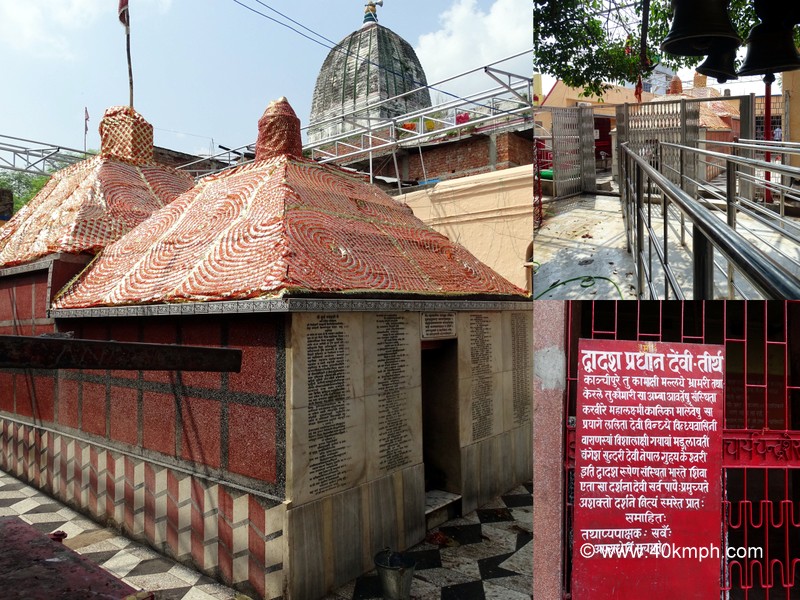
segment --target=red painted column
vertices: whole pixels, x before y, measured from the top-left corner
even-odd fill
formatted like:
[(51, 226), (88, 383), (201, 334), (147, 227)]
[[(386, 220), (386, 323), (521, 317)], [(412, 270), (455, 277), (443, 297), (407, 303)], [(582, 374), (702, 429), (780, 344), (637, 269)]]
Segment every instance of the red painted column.
[[(764, 76), (765, 88), (765, 106), (764, 129), (764, 139), (768, 142), (772, 140), (771, 115), (771, 85), (775, 78), (774, 74), (771, 73)], [(772, 195), (771, 190), (767, 187), (765, 191), (765, 201), (772, 204)], [(771, 179), (771, 174), (768, 169), (765, 173), (765, 179), (768, 186)], [(768, 150), (765, 154), (765, 162), (771, 162), (771, 154)]]
[(564, 469), (566, 378), (567, 361), (565, 336), (566, 304), (560, 301), (536, 301), (534, 305), (533, 331), (534, 359), (533, 422), (533, 598), (557, 599), (562, 597), (564, 538), (562, 530), (564, 505)]

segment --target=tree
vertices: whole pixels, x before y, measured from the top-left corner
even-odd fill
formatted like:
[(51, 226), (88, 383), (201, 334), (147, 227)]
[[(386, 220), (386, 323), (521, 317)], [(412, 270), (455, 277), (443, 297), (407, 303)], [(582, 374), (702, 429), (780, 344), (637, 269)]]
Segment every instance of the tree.
[(44, 186), (49, 181), (49, 176), (43, 175), (39, 175), (17, 171), (0, 171), (0, 188), (10, 189), (14, 196), (14, 214), (34, 197)]
[[(613, 83), (635, 83), (640, 76), (645, 76), (659, 61), (673, 68), (697, 66), (705, 57), (682, 57), (664, 54), (659, 49), (669, 30), (671, 18), (671, 0), (550, 0), (534, 0), (534, 67), (537, 71), (557, 77), (572, 87), (583, 87), (586, 95), (599, 95)], [(730, 0), (729, 12), (732, 22), (742, 39), (746, 39), (751, 29), (758, 21), (750, 0)]]

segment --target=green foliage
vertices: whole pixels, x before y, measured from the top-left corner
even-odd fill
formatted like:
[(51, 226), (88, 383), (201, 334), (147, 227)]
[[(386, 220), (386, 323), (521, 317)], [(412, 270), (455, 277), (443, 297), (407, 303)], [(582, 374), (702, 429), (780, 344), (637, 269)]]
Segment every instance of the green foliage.
[[(646, 50), (649, 66), (641, 67), (640, 52), (642, 33), (642, 10), (645, 0), (637, 0), (629, 10), (621, 7), (632, 4), (626, 0), (534, 0), (534, 70), (562, 79), (568, 86), (585, 88), (585, 95), (599, 95), (613, 83), (635, 83), (640, 73), (643, 77), (660, 61), (674, 69), (697, 66), (705, 57), (681, 57), (663, 54), (660, 50), (660, 44), (669, 32), (671, 17), (671, 0), (650, 0)], [(750, 0), (731, 0), (729, 8), (731, 19), (741, 38), (746, 39), (750, 30), (758, 21)], [(611, 22), (622, 22), (622, 27), (609, 27)], [(625, 14), (631, 15), (626, 23)]]
[(607, 36), (603, 22), (597, 14), (603, 0), (534, 0), (534, 70), (561, 78), (568, 86), (584, 88), (587, 95), (600, 95), (608, 87), (607, 82), (629, 81), (639, 59), (632, 53), (626, 53), (626, 38), (614, 39)]
[(15, 213), (31, 200), (44, 186), (49, 181), (49, 176), (33, 174), (15, 171), (0, 171), (0, 188), (10, 189), (14, 196), (14, 211)]

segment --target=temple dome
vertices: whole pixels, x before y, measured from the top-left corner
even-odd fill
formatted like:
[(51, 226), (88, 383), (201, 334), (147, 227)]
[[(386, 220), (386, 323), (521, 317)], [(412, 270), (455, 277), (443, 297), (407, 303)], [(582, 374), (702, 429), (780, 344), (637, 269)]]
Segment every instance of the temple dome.
[[(368, 10), (362, 27), (345, 38), (328, 54), (318, 76), (312, 102), (308, 139), (311, 143), (355, 129), (351, 123), (334, 122), (315, 127), (315, 124), (427, 85), (426, 75), (412, 46), (396, 33), (377, 23), (373, 12)], [(400, 116), (432, 105), (428, 89), (418, 91), (356, 116), (358, 121), (366, 124), (366, 118), (385, 119)]]

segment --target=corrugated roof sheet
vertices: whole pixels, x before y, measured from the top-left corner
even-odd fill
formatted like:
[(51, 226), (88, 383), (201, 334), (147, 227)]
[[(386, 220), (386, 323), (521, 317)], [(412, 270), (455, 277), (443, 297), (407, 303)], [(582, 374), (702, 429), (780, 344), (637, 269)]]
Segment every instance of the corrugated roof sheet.
[(55, 308), (75, 308), (132, 304), (251, 299), (293, 293), (343, 293), (504, 296), (527, 297), (527, 293), (498, 275), (464, 249), (426, 226), (409, 208), (368, 183), (333, 166), (322, 165), (292, 153), (275, 153), (273, 146), (260, 142), (275, 138), (275, 128), (288, 132), (289, 141), (279, 141), (284, 151), (300, 152), (299, 122), (285, 99), (272, 104), (262, 118), (255, 163), (207, 178), (103, 251), (81, 276), (66, 289), (54, 303)]
[(152, 162), (153, 147), (152, 126), (133, 110), (126, 107), (114, 107), (107, 110), (100, 126), (102, 147), (99, 155), (56, 172), (41, 191), (6, 224), (0, 230), (0, 266), (5, 267), (30, 262), (52, 253), (95, 253), (120, 237), (178, 196), (192, 187), (193, 179), (188, 175)]

